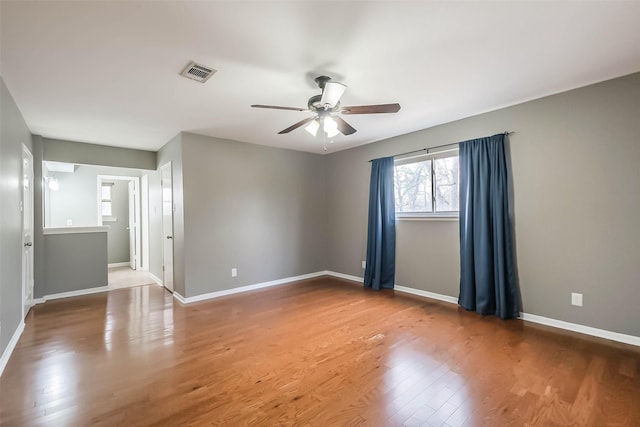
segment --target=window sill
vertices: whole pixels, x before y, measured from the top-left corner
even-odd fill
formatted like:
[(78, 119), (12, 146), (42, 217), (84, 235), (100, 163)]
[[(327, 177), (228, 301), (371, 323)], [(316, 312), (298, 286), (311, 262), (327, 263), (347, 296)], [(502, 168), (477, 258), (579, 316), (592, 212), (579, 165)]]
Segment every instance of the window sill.
[(396, 216), (396, 221), (459, 221), (459, 216), (449, 215), (415, 215), (411, 216)]
[(70, 227), (50, 228), (43, 228), (43, 235), (66, 234), (89, 233), (103, 232), (107, 231), (108, 227), (104, 226), (79, 227), (78, 227), (68, 226)]

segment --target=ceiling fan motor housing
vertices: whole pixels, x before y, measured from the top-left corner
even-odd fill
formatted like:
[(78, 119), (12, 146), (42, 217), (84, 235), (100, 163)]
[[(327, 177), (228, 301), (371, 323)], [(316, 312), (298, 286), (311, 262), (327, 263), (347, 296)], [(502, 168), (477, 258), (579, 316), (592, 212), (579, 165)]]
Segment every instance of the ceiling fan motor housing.
[(319, 76), (315, 78), (315, 81), (320, 89), (324, 89), (326, 83), (332, 80), (330, 77), (326, 76)]
[(334, 106), (330, 108), (326, 108), (327, 106), (321, 104), (322, 94), (319, 95), (315, 95), (308, 99), (308, 109), (313, 112), (320, 113), (326, 112), (326, 113), (338, 111), (340, 107), (340, 103), (339, 102)]

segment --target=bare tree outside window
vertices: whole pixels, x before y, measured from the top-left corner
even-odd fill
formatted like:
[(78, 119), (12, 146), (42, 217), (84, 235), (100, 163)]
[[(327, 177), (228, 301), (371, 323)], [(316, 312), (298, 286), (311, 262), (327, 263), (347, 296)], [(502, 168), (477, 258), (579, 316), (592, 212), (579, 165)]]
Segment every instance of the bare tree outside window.
[(396, 212), (402, 213), (432, 214), (436, 213), (459, 212), (459, 159), (457, 153), (446, 157), (433, 155), (420, 157), (414, 161), (404, 159), (397, 161), (394, 170), (394, 183)]
[(459, 157), (454, 157), (439, 158), (434, 160), (435, 192), (435, 210), (438, 212), (444, 212), (459, 211)]
[(431, 178), (432, 174), (430, 161), (419, 162), (400, 165), (395, 167), (395, 175), (394, 179), (396, 207), (397, 212), (432, 212), (432, 187)]

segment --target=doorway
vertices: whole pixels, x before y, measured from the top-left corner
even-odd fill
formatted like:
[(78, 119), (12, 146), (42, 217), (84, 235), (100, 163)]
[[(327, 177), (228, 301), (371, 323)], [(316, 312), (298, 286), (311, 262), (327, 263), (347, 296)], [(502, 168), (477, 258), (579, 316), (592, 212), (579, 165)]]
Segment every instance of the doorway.
[(33, 161), (33, 156), (26, 146), (22, 145), (22, 161), (23, 191), (20, 209), (21, 207), (23, 218), (23, 225), (22, 240), (23, 244), (22, 263), (22, 318), (24, 319), (28, 313), (30, 308), (33, 304), (34, 286), (34, 258), (33, 254), (34, 250), (33, 246), (34, 214), (33, 210), (34, 198), (34, 191), (33, 182), (34, 178)]
[(107, 227), (108, 252), (108, 283), (110, 288), (119, 288), (130, 287), (153, 283), (153, 280), (147, 271), (148, 267), (142, 264), (142, 252), (147, 250), (141, 239), (141, 206), (143, 202), (140, 197), (141, 193), (139, 177), (130, 176), (98, 175), (98, 224)]

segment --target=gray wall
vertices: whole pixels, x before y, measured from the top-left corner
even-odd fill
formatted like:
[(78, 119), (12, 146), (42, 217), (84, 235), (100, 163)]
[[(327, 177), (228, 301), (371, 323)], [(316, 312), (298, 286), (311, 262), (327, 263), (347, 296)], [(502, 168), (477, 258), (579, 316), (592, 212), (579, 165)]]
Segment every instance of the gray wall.
[(0, 320), (1, 324), (0, 337), (0, 355), (2, 355), (15, 331), (20, 323), (22, 314), (22, 214), (20, 210), (20, 203), (22, 199), (22, 144), (26, 145), (28, 149), (32, 149), (31, 134), (14, 100), (0, 75), (0, 228)]
[(108, 180), (114, 183), (111, 193), (113, 221), (104, 222), (102, 223), (108, 227), (107, 231), (108, 251), (108, 264), (126, 262), (130, 261), (129, 217), (129, 194), (128, 189), (129, 181), (123, 180)]
[[(326, 190), (323, 157), (318, 155), (224, 140), (187, 133), (182, 133), (182, 166), (184, 177), (184, 214), (186, 278), (186, 296), (190, 296), (325, 270)], [(238, 268), (238, 277), (232, 278), (230, 274), (232, 268)]]
[(47, 255), (44, 267), (44, 272), (46, 279), (46, 286), (45, 295), (80, 290), (108, 285), (107, 250), (107, 232), (61, 234), (44, 235), (44, 250)]
[(125, 148), (114, 147), (92, 144), (46, 138), (43, 138), (44, 144), (43, 158), (46, 160), (80, 164), (84, 164), (133, 168), (152, 170), (156, 168), (156, 153), (149, 151)]
[[(157, 168), (161, 167), (170, 161), (172, 165), (172, 185), (174, 210), (173, 217), (174, 273), (174, 291), (183, 296), (186, 296), (185, 285), (186, 280), (185, 275), (185, 240), (184, 231), (185, 225), (183, 197), (183, 174), (182, 151), (182, 134), (179, 134), (160, 149), (157, 155)], [(151, 246), (158, 245), (160, 257), (162, 261), (162, 226), (159, 228), (150, 229), (150, 236)], [(162, 271), (160, 271), (158, 278), (162, 279)], [(160, 184), (160, 177), (155, 183)], [(162, 216), (161, 206), (159, 212)]]
[[(359, 276), (363, 275), (360, 263), (365, 254), (368, 186), (370, 168), (369, 159), (436, 145), (465, 140), (511, 130), (516, 132), (510, 139), (513, 179), (518, 265), (524, 312), (633, 335), (640, 336), (640, 318), (637, 305), (640, 300), (640, 227), (636, 224), (640, 207), (640, 193), (637, 189), (640, 176), (640, 73), (620, 78), (368, 145), (329, 155), (327, 159), (329, 234), (327, 266), (329, 270)], [(398, 221), (397, 254), (397, 284), (457, 297), (459, 284), (458, 222)], [(584, 293), (584, 305), (581, 309), (570, 305), (570, 292)]]
[(59, 183), (59, 190), (53, 191), (46, 186), (44, 187), (45, 197), (45, 227), (67, 227), (67, 219), (72, 220), (73, 227), (98, 226), (98, 194), (97, 179), (98, 175), (124, 176), (139, 177), (142, 173), (137, 169), (84, 165), (76, 165), (75, 173), (68, 173), (54, 172), (55, 176)]

